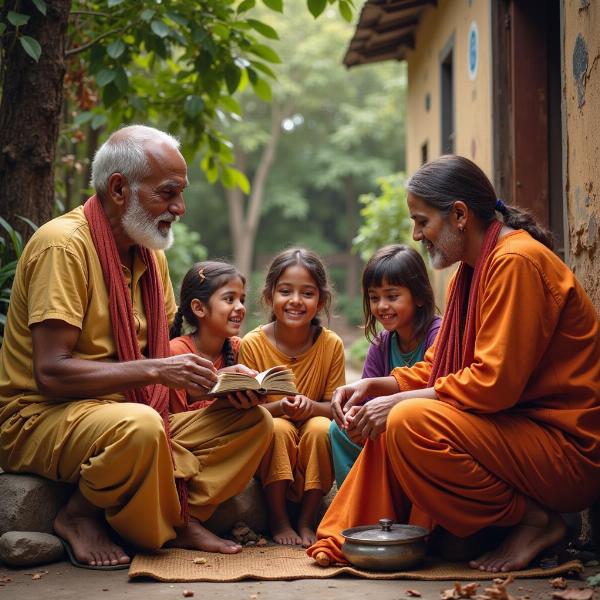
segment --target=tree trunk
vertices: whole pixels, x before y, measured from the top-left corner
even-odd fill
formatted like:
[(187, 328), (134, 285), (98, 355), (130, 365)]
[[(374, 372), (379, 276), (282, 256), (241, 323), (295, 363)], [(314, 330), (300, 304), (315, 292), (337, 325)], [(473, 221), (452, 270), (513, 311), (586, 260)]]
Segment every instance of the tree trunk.
[(346, 231), (347, 237), (346, 241), (348, 260), (346, 274), (346, 293), (349, 298), (353, 299), (357, 297), (359, 290), (359, 276), (360, 264), (359, 257), (352, 250), (353, 244), (353, 240), (357, 233), (357, 223), (358, 207), (357, 196), (352, 176), (349, 176), (344, 179), (344, 189), (346, 216)]
[[(262, 153), (256, 172), (251, 183), (251, 192), (246, 210), (244, 210), (244, 196), (239, 188), (226, 189), (229, 209), (230, 230), (235, 264), (242, 274), (247, 276), (251, 275), (254, 259), (254, 247), (260, 219), (265, 187), (271, 169), (275, 158), (277, 146), (281, 135), (281, 122), (289, 111), (279, 111), (276, 106), (272, 104), (271, 123), (271, 133)], [(245, 156), (238, 154), (236, 160), (236, 167), (244, 172), (245, 162)]]
[(3, 37), (5, 65), (2, 98), (0, 105), (0, 213), (27, 238), (32, 233), (29, 227), (16, 218), (18, 214), (40, 225), (51, 218), (54, 200), (54, 161), (59, 130), (63, 93), (63, 79), (65, 72), (65, 50), (67, 27), (71, 0), (46, 0), (47, 16), (42, 15), (32, 4), (8, 0), (3, 10), (14, 10), (18, 12), (21, 5), (25, 6), (31, 18), (20, 32), (37, 40), (42, 48), (42, 53), (37, 63), (26, 54), (18, 40), (6, 32)]

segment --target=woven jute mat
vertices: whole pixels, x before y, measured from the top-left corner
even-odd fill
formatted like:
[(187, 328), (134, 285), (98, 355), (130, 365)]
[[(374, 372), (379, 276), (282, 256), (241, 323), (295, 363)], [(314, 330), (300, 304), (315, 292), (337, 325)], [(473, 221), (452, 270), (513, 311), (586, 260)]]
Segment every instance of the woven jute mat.
[[(476, 580), (488, 580), (494, 578), (492, 574), (471, 569), (464, 563), (450, 563), (429, 559), (418, 569), (401, 572), (378, 572), (361, 570), (347, 566), (320, 567), (300, 548), (281, 546), (270, 546), (261, 548), (245, 548), (241, 553), (230, 555), (216, 554), (180, 549), (161, 550), (155, 553), (135, 555), (129, 570), (129, 578), (148, 577), (165, 582), (233, 582), (247, 579), (268, 580), (323, 579), (343, 574), (372, 579), (449, 580), (453, 581)], [(547, 577), (584, 570), (581, 561), (573, 560), (548, 569), (534, 568), (511, 573), (516, 577), (521, 578)]]

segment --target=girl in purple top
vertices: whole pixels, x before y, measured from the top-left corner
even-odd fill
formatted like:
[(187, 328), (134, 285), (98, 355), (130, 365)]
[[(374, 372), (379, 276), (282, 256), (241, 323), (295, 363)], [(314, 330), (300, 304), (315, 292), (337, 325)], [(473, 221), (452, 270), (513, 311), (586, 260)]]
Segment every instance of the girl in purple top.
[[(363, 306), (365, 317), (365, 336), (371, 342), (362, 373), (362, 378), (382, 377), (389, 375), (392, 369), (399, 366), (411, 366), (422, 360), (426, 351), (433, 343), (441, 324), (441, 318), (435, 315), (434, 297), (424, 261), (417, 251), (405, 245), (393, 244), (378, 250), (367, 263), (362, 276)], [(359, 454), (364, 443), (361, 432), (350, 425), (348, 429), (341, 430), (333, 420), (329, 429), (336, 482), (339, 489)], [(377, 323), (385, 330), (377, 334)]]

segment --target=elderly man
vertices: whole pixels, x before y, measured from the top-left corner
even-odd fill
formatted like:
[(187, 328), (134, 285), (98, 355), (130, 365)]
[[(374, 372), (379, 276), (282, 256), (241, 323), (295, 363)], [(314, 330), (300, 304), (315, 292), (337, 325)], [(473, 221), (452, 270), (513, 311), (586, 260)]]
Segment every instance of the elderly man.
[(74, 483), (78, 487), (53, 524), (81, 566), (97, 567), (126, 566), (131, 558), (112, 540), (110, 527), (124, 540), (141, 548), (156, 549), (166, 544), (225, 553), (238, 552), (242, 548), (211, 533), (199, 523), (210, 516), (219, 503), (241, 491), (253, 475), (272, 437), (271, 417), (249, 396), (220, 401), (205, 410), (169, 415), (169, 388), (184, 388), (194, 394), (209, 388), (217, 378), (211, 362), (193, 354), (168, 357), (168, 324), (175, 314), (175, 302), (164, 252), (172, 240), (171, 224), (186, 211), (182, 194), (188, 182), (186, 165), (174, 137), (146, 126), (130, 126), (115, 132), (96, 154), (92, 167), (92, 180), (96, 193), (86, 204), (45, 224), (32, 236), (18, 264), (0, 359), (0, 467), (9, 472), (35, 473), (54, 480)]

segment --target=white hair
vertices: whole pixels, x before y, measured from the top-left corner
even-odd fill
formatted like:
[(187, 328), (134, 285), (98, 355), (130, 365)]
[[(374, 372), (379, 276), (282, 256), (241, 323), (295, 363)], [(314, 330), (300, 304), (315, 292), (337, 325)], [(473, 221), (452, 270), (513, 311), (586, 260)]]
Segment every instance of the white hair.
[(130, 125), (122, 128), (113, 133), (95, 154), (92, 164), (91, 184), (99, 196), (105, 195), (108, 189), (108, 180), (113, 173), (121, 173), (127, 180), (132, 189), (136, 189), (143, 178), (147, 177), (151, 171), (145, 147), (150, 142), (160, 142), (167, 143), (175, 149), (179, 149), (180, 143), (176, 138), (165, 132), (145, 125)]

